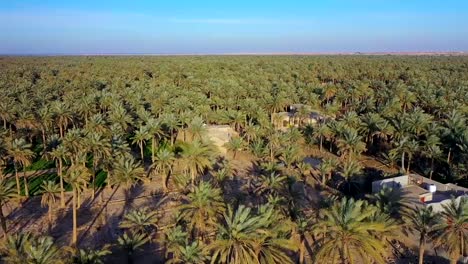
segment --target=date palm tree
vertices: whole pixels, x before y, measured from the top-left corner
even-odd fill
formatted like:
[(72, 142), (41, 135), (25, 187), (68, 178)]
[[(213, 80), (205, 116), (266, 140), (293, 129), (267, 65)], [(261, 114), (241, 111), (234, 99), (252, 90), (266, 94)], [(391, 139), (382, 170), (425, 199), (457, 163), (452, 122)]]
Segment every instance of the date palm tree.
[(419, 235), (419, 264), (424, 264), (424, 256), (425, 248), (427, 241), (433, 238), (436, 233), (440, 223), (441, 218), (439, 213), (434, 212), (432, 206), (426, 206), (428, 207), (414, 208), (408, 216), (409, 229), (415, 232)]
[(451, 259), (451, 264), (456, 264), (460, 256), (465, 256), (467, 250), (468, 236), (468, 198), (461, 196), (458, 201), (453, 198), (450, 203), (442, 205), (443, 209), (441, 216), (441, 223), (435, 239), (437, 245), (443, 247), (448, 253)]
[(338, 164), (338, 162), (334, 159), (328, 158), (330, 159), (325, 159), (319, 164), (318, 169), (320, 173), (321, 177), (321, 184), (326, 185), (328, 180), (330, 180), (332, 175), (332, 172), (337, 168)]
[(103, 258), (107, 255), (111, 254), (111, 251), (109, 250), (107, 245), (99, 249), (76, 249), (72, 251), (72, 258), (71, 263), (76, 264), (104, 264)]
[(233, 153), (233, 159), (236, 159), (237, 152), (242, 151), (244, 147), (244, 142), (242, 138), (240, 137), (232, 137), (225, 145), (227, 149)]
[(182, 152), (180, 161), (185, 171), (189, 173), (191, 177), (191, 181), (192, 185), (195, 185), (196, 178), (198, 174), (202, 173), (206, 168), (211, 168), (214, 151), (212, 146), (197, 140), (181, 145)]
[(151, 233), (154, 228), (157, 228), (157, 224), (158, 220), (157, 213), (156, 211), (152, 211), (148, 208), (138, 208), (131, 211), (124, 215), (124, 219), (121, 221), (120, 226), (121, 228), (126, 229), (133, 233), (147, 234)]
[(163, 241), (165, 245), (165, 258), (168, 259), (179, 258), (180, 252), (180, 248), (187, 243), (188, 239), (188, 235), (187, 232), (183, 231), (181, 226), (177, 225), (176, 226), (165, 230), (164, 233), (164, 239)]
[(88, 149), (92, 154), (93, 158), (92, 173), (92, 179), (91, 184), (93, 188), (92, 193), (92, 199), (94, 199), (96, 187), (95, 179), (97, 171), (98, 166), (104, 162), (108, 158), (111, 156), (111, 144), (109, 139), (100, 134), (96, 132), (92, 132), (87, 134), (85, 143)]
[(343, 137), (338, 139), (337, 142), (337, 146), (343, 158), (347, 156), (349, 161), (350, 160), (364, 151), (366, 150), (365, 143), (361, 141), (361, 136), (359, 136), (356, 130), (352, 129), (345, 129), (343, 132)]
[(325, 123), (320, 123), (313, 129), (312, 136), (314, 139), (319, 141), (319, 149), (321, 153), (322, 151), (323, 141), (331, 136), (331, 132), (327, 124)]
[(140, 126), (139, 130), (136, 130), (134, 135), (133, 138), (132, 143), (138, 145), (140, 151), (141, 161), (144, 162), (144, 146), (147, 140), (151, 138), (150, 132), (146, 126)]
[(151, 118), (147, 120), (147, 126), (149, 133), (151, 136), (151, 148), (152, 158), (151, 160), (154, 164), (155, 160), (156, 152), (157, 138), (159, 138), (163, 136), (163, 131), (161, 122), (159, 119)]
[(51, 229), (52, 225), (53, 211), (53, 207), (59, 197), (58, 198), (58, 193), (59, 193), (61, 189), (59, 185), (52, 181), (45, 181), (41, 186), (42, 191), (41, 202), (41, 206), (44, 207), (48, 207), (48, 222), (49, 230)]
[(63, 163), (65, 160), (67, 156), (67, 151), (63, 144), (60, 144), (54, 149), (48, 153), (48, 156), (55, 160), (57, 169), (57, 173), (60, 179), (60, 202), (61, 208), (65, 208), (65, 196), (64, 191), (65, 191), (64, 187), (63, 172)]
[(12, 236), (9, 236), (1, 249), (4, 256), (4, 260), (8, 263), (17, 264), (24, 263), (47, 264), (59, 264), (64, 263), (62, 250), (54, 244), (54, 242), (52, 238), (48, 236), (35, 236), (28, 233), (19, 233)]
[(77, 164), (69, 167), (65, 176), (65, 180), (72, 188), (72, 193), (73, 195), (72, 200), (73, 226), (72, 224), (73, 229), (71, 243), (72, 245), (76, 245), (78, 233), (77, 228), (78, 228), (77, 223), (77, 210), (79, 206), (78, 197), (83, 190), (85, 189), (89, 179), (91, 176), (89, 169), (81, 165)]
[(173, 167), (175, 160), (175, 154), (169, 147), (165, 146), (161, 148), (160, 148), (157, 153), (154, 161), (150, 168), (152, 174), (155, 173), (160, 173), (162, 176), (162, 180), (163, 190), (166, 192), (168, 188), (167, 187), (170, 175), (172, 173)]
[(127, 262), (128, 264), (132, 264), (133, 262), (133, 258), (134, 254), (150, 241), (150, 239), (146, 234), (136, 233), (125, 233), (117, 239), (117, 243), (120, 247), (126, 251), (127, 255)]
[(385, 259), (389, 251), (386, 241), (383, 237), (388, 236), (398, 228), (393, 221), (387, 216), (380, 218), (374, 218), (378, 213), (377, 208), (369, 205), (365, 201), (344, 198), (340, 201), (336, 201), (330, 208), (323, 209), (320, 219), (313, 227), (314, 234), (318, 237), (316, 243), (317, 251), (315, 257), (316, 263), (334, 263), (339, 262), (343, 264), (354, 263), (386, 263)]
[(172, 252), (174, 257), (165, 262), (167, 264), (204, 264), (209, 259), (204, 249), (204, 245), (199, 241), (195, 241), (190, 244), (179, 245), (175, 252)]
[(185, 203), (179, 206), (178, 209), (180, 213), (180, 218), (187, 221), (189, 229), (193, 233), (194, 237), (204, 237), (204, 235), (216, 225), (216, 220), (223, 212), (225, 208), (222, 195), (221, 189), (213, 187), (210, 183), (204, 182), (200, 182), (184, 199)]
[[(18, 165), (24, 169), (31, 164), (31, 160), (34, 158), (34, 153), (31, 149), (32, 145), (26, 142), (24, 138), (19, 139), (14, 139), (8, 142), (7, 147), (7, 155), (12, 161), (14, 166), (16, 182), (17, 190), (19, 196), (21, 192), (20, 187), (20, 182), (18, 172)], [(25, 196), (29, 196), (28, 183), (27, 185), (26, 173), (23, 177), (24, 179)]]
[(224, 216), (223, 222), (218, 224), (217, 239), (207, 246), (207, 250), (211, 253), (211, 263), (230, 263), (234, 264), (251, 263), (293, 263), (292, 259), (286, 254), (285, 250), (289, 250), (296, 251), (298, 247), (291, 239), (282, 235), (290, 233), (292, 225), (288, 225), (288, 221), (282, 219), (280, 214), (271, 207), (261, 207), (258, 214), (253, 214), (250, 209), (241, 205), (235, 212), (230, 206)]
[(70, 110), (68, 105), (63, 102), (59, 101), (56, 101), (52, 103), (51, 107), (53, 115), (55, 120), (55, 124), (58, 125), (60, 138), (64, 138), (65, 131), (68, 126), (72, 121), (73, 120), (73, 116)]
[(6, 181), (8, 180), (4, 179), (0, 179), (0, 222), (3, 232), (6, 237), (7, 233), (7, 228), (6, 219), (3, 209), (4, 211), (4, 205), (6, 205), (9, 201), (17, 196), (14, 189), (14, 182), (10, 181)]

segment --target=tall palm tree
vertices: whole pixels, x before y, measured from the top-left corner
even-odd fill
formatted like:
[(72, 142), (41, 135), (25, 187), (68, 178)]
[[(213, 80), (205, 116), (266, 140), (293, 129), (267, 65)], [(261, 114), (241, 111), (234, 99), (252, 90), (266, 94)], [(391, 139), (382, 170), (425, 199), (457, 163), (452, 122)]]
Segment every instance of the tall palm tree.
[(197, 175), (203, 172), (207, 168), (211, 168), (212, 164), (213, 155), (214, 151), (212, 146), (197, 140), (193, 141), (194, 142), (184, 144), (181, 146), (182, 150), (181, 156), (181, 160), (180, 160), (185, 171), (189, 173), (191, 177), (191, 182), (194, 186), (196, 179)]
[(193, 233), (194, 237), (203, 237), (211, 228), (215, 226), (217, 218), (222, 214), (225, 208), (225, 203), (224, 205), (221, 189), (213, 187), (210, 183), (204, 182), (200, 182), (184, 199), (186, 202), (178, 207), (181, 219), (183, 219), (188, 222), (188, 227)]
[(144, 162), (144, 146), (147, 140), (151, 138), (150, 132), (146, 126), (140, 126), (139, 130), (136, 130), (134, 135), (132, 143), (135, 144), (137, 144), (140, 150), (141, 161)]
[[(18, 165), (24, 169), (31, 164), (31, 160), (34, 158), (34, 153), (31, 149), (32, 145), (27, 143), (23, 137), (19, 139), (14, 139), (8, 142), (7, 149), (7, 155), (12, 161), (14, 165), (15, 174), (18, 196), (21, 192), (20, 187), (20, 182), (18, 172)], [(23, 175), (24, 180), (25, 196), (29, 196), (28, 184), (27, 183), (26, 174)]]
[(163, 188), (166, 193), (167, 190), (167, 186), (169, 179), (170, 175), (172, 172), (175, 159), (175, 155), (173, 151), (168, 147), (163, 147), (158, 150), (158, 151), (152, 165), (151, 166), (151, 173), (159, 173), (163, 176), (162, 181)]
[(79, 206), (77, 199), (80, 194), (86, 187), (88, 181), (91, 176), (89, 169), (84, 166), (76, 164), (78, 165), (73, 165), (69, 167), (65, 176), (65, 180), (72, 188), (73, 197), (72, 198), (73, 228), (71, 243), (72, 245), (76, 245), (77, 239), (77, 209)]
[(433, 208), (430, 206), (426, 206), (428, 207), (414, 208), (408, 216), (408, 220), (409, 228), (419, 234), (419, 264), (423, 264), (425, 248), (428, 239), (432, 239), (437, 230), (440, 223), (440, 214), (433, 211)]
[(42, 191), (41, 202), (41, 206), (44, 207), (48, 207), (48, 222), (49, 230), (51, 229), (53, 217), (52, 212), (53, 214), (53, 207), (56, 202), (58, 198), (58, 193), (59, 193), (61, 189), (59, 185), (52, 181), (45, 181), (41, 186)]
[(87, 134), (85, 143), (86, 143), (88, 150), (92, 153), (93, 159), (92, 176), (92, 180), (91, 184), (93, 188), (92, 193), (92, 199), (94, 199), (96, 187), (95, 179), (97, 171), (98, 166), (104, 162), (105, 160), (111, 156), (111, 144), (109, 139), (100, 134), (96, 132), (92, 132)]
[(337, 141), (337, 145), (342, 156), (343, 157), (344, 157), (348, 156), (348, 160), (351, 160), (354, 156), (358, 155), (364, 151), (366, 150), (365, 143), (361, 141), (361, 136), (359, 136), (356, 130), (352, 129), (345, 129), (343, 132), (343, 137), (338, 139)]
[(57, 172), (60, 179), (60, 200), (61, 208), (65, 208), (65, 196), (64, 191), (65, 191), (64, 187), (63, 172), (63, 163), (67, 156), (67, 151), (63, 144), (61, 144), (47, 154), (56, 162)]
[(321, 177), (321, 183), (324, 185), (326, 185), (327, 181), (331, 179), (332, 173), (337, 167), (338, 166), (338, 162), (334, 159), (328, 158), (330, 159), (325, 159), (319, 164), (318, 169), (320, 173)]
[(456, 199), (452, 199), (450, 203), (442, 205), (443, 209), (441, 214), (442, 218), (436, 238), (436, 244), (444, 248), (448, 253), (451, 259), (451, 264), (456, 264), (460, 256), (465, 256), (466, 254), (468, 243), (468, 199), (465, 197), (460, 197), (458, 201)]
[(391, 234), (397, 227), (394, 222), (387, 216), (375, 219), (375, 216), (378, 212), (376, 207), (370, 206), (364, 201), (344, 198), (340, 201), (337, 201), (329, 208), (324, 209), (320, 220), (313, 226), (314, 234), (320, 238), (316, 241), (317, 251), (315, 257), (315, 261), (322, 263), (334, 263), (339, 262), (343, 264), (352, 263), (386, 263), (385, 259), (389, 251), (386, 240), (382, 238)]
[(163, 133), (161, 121), (157, 119), (153, 118), (149, 118), (151, 119), (148, 119), (147, 124), (148, 131), (151, 136), (151, 149), (152, 157), (151, 162), (155, 162), (156, 151), (156, 147), (157, 143), (156, 138), (161, 137), (162, 137)]
[(298, 161), (302, 159), (302, 154), (300, 149), (298, 145), (294, 144), (293, 144), (284, 148), (281, 152), (280, 156), (280, 160), (286, 165), (286, 169), (290, 169), (292, 165)]
[(63, 102), (58, 101), (54, 101), (56, 102), (52, 103), (51, 107), (55, 121), (55, 124), (58, 126), (59, 130), (59, 134), (62, 139), (64, 136), (65, 131), (68, 125), (72, 122), (73, 118), (73, 116), (70, 110), (68, 105)]
[(4, 207), (11, 199), (16, 197), (18, 195), (16, 194), (15, 193), (14, 186), (14, 182), (8, 181), (5, 179), (0, 179), (0, 223), (5, 237), (7, 233), (7, 229), (6, 218), (3, 211)]
[(322, 153), (322, 147), (324, 139), (326, 139), (330, 137), (331, 135), (330, 129), (326, 123), (319, 123), (315, 128), (314, 130), (313, 128), (312, 136), (314, 139), (319, 141), (319, 149)]

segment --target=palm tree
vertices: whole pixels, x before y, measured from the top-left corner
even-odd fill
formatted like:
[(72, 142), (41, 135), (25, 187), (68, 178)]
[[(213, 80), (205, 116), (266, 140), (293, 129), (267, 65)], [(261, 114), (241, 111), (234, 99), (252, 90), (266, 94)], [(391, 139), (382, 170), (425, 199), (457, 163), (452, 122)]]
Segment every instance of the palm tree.
[(107, 158), (111, 156), (111, 144), (109, 139), (96, 132), (93, 132), (88, 134), (86, 138), (86, 142), (88, 150), (92, 153), (93, 157), (92, 177), (92, 181), (91, 183), (93, 187), (92, 195), (92, 199), (94, 199), (96, 186), (95, 179), (97, 171), (99, 164), (104, 162)]
[(327, 124), (325, 123), (319, 123), (315, 128), (312, 133), (312, 137), (316, 140), (318, 139), (319, 143), (319, 149), (322, 153), (322, 150), (323, 140), (328, 138), (331, 136), (331, 132)]
[(343, 157), (348, 156), (348, 160), (350, 160), (356, 155), (361, 155), (359, 154), (366, 150), (365, 143), (361, 141), (361, 136), (359, 136), (356, 130), (352, 129), (345, 129), (343, 132), (343, 137), (338, 139), (337, 141), (337, 145), (342, 156)]
[(146, 140), (150, 139), (151, 136), (149, 131), (146, 126), (140, 126), (139, 130), (136, 130), (134, 135), (132, 143), (138, 145), (140, 150), (141, 161), (144, 162), (144, 147)]
[(8, 181), (5, 179), (0, 179), (0, 222), (3, 232), (6, 237), (7, 233), (7, 229), (6, 218), (3, 211), (4, 207), (9, 201), (10, 199), (14, 198), (18, 195), (16, 194), (15, 193), (14, 186), (14, 182)]
[(58, 146), (50, 152), (48, 154), (51, 158), (55, 160), (58, 170), (57, 172), (60, 179), (60, 200), (61, 208), (65, 208), (65, 201), (63, 173), (63, 162), (66, 158), (67, 154), (67, 151), (63, 144), (61, 144)]
[(117, 241), (118, 245), (124, 249), (127, 253), (127, 262), (128, 264), (132, 264), (133, 262), (133, 257), (134, 253), (147, 243), (148, 243), (150, 239), (147, 235), (139, 233), (125, 233), (117, 239)]
[(409, 210), (408, 205), (409, 201), (405, 198), (404, 194), (400, 188), (391, 188), (383, 187), (379, 192), (372, 194), (369, 198), (374, 205), (379, 209), (379, 211), (384, 213), (390, 216), (399, 221), (403, 221), (402, 217), (405, 217), (408, 213)]
[(187, 232), (183, 231), (181, 226), (178, 225), (176, 226), (168, 229), (164, 231), (164, 239), (163, 241), (165, 245), (165, 256), (166, 260), (170, 255), (172, 256), (168, 259), (179, 258), (181, 246), (186, 244), (188, 240), (188, 236)]
[(209, 259), (204, 249), (204, 245), (198, 241), (195, 241), (190, 244), (179, 245), (175, 252), (172, 252), (174, 257), (165, 262), (167, 264), (204, 264)]
[(244, 142), (242, 138), (240, 137), (232, 137), (225, 145), (227, 149), (228, 150), (233, 152), (233, 159), (236, 159), (236, 155), (238, 151), (242, 151), (244, 146)]
[(65, 131), (69, 123), (73, 120), (73, 116), (69, 109), (68, 104), (67, 106), (64, 102), (56, 101), (51, 105), (51, 107), (55, 121), (55, 124), (58, 126), (60, 134), (60, 138), (63, 138), (64, 136)]
[(270, 174), (260, 176), (259, 179), (260, 184), (255, 188), (255, 193), (260, 196), (267, 194), (267, 195), (271, 194), (278, 195), (285, 187), (288, 177), (274, 172), (268, 173)]
[(185, 171), (189, 173), (191, 177), (191, 182), (193, 186), (195, 184), (196, 176), (201, 173), (207, 168), (211, 168), (213, 155), (213, 150), (212, 146), (201, 142), (197, 140), (192, 142), (184, 144), (180, 147), (182, 148), (181, 161), (183, 167)]
[(53, 209), (54, 203), (55, 205), (57, 198), (58, 200), (58, 195), (57, 195), (60, 191), (61, 189), (59, 185), (52, 181), (46, 181), (48, 182), (44, 182), (41, 186), (42, 190), (41, 205), (43, 207), (48, 207), (48, 222), (49, 230), (51, 230), (53, 214), (52, 216)]
[(170, 175), (172, 172), (173, 167), (175, 159), (175, 157), (174, 153), (170, 148), (166, 147), (161, 147), (158, 151), (154, 160), (153, 163), (150, 168), (151, 172), (154, 172), (159, 173), (163, 176), (162, 180), (163, 188), (166, 193), (167, 190), (167, 186), (169, 179)]
[(414, 208), (408, 216), (408, 220), (409, 228), (419, 234), (419, 264), (423, 264), (425, 248), (428, 239), (432, 239), (435, 234), (440, 223), (440, 214), (433, 211), (433, 208), (430, 206), (426, 206), (428, 207)]
[(316, 241), (317, 249), (315, 260), (319, 263), (335, 263), (338, 261), (343, 264), (352, 263), (386, 263), (385, 257), (388, 255), (387, 241), (383, 238), (390, 235), (397, 227), (393, 221), (387, 216), (380, 218), (375, 217), (378, 212), (377, 208), (369, 205), (364, 201), (344, 198), (340, 201), (337, 201), (329, 208), (324, 209), (320, 220), (313, 226), (314, 234), (320, 238)]
[(111, 252), (108, 248), (108, 246), (104, 246), (103, 248), (99, 249), (77, 249), (73, 250), (71, 263), (76, 264), (104, 264), (103, 258), (107, 255), (111, 254)]
[(146, 174), (140, 163), (136, 161), (132, 156), (119, 156), (114, 160), (113, 167), (109, 172), (107, 180), (107, 186), (118, 189), (119, 187), (123, 187), (127, 189), (138, 182), (143, 180)]
[(158, 120), (153, 118), (149, 118), (147, 122), (147, 125), (146, 125), (151, 136), (151, 148), (152, 158), (151, 160), (154, 164), (156, 152), (156, 146), (157, 144), (156, 139), (157, 137), (161, 137), (163, 135), (163, 131), (161, 126), (161, 122)]
[(125, 214), (124, 218), (120, 224), (121, 228), (127, 229), (133, 233), (147, 234), (151, 232), (153, 228), (156, 228), (158, 220), (156, 211), (151, 211), (147, 208), (138, 208), (140, 209), (135, 209)]
[(171, 146), (174, 144), (175, 138), (175, 132), (181, 125), (180, 121), (176, 117), (175, 115), (171, 113), (172, 114), (165, 114), (162, 118), (164, 126), (169, 130)]
[(46, 264), (58, 264), (63, 263), (63, 257), (62, 250), (55, 245), (53, 239), (47, 236), (35, 236), (28, 233), (20, 233), (8, 237), (1, 249), (6, 263), (19, 264), (23, 263)]
[[(33, 159), (34, 155), (33, 151), (31, 151), (31, 145), (26, 142), (24, 138), (14, 139), (8, 142), (7, 149), (7, 155), (12, 161), (14, 165), (16, 183), (18, 195), (20, 195), (21, 190), (20, 189), (20, 182), (18, 174), (18, 166), (20, 166), (24, 169), (31, 164), (31, 160)], [(25, 196), (29, 196), (28, 186), (26, 176), (24, 172), (24, 180)]]
[(206, 130), (204, 122), (202, 118), (200, 117), (195, 117), (190, 121), (188, 125), (187, 130), (191, 136), (191, 140), (193, 141), (196, 140), (201, 140), (202, 136), (206, 133)]
[(318, 169), (319, 170), (321, 177), (321, 183), (324, 185), (326, 185), (327, 181), (331, 179), (332, 173), (336, 168), (338, 165), (337, 161), (334, 159), (325, 159), (319, 164)]
[(443, 247), (448, 253), (451, 259), (451, 263), (456, 264), (460, 256), (465, 256), (468, 242), (468, 199), (465, 197), (460, 197), (458, 201), (456, 199), (452, 199), (450, 204), (442, 204), (443, 210), (441, 214), (442, 218), (441, 224), (437, 233), (436, 240), (436, 244)]
[(429, 135), (424, 143), (423, 149), (423, 153), (426, 158), (430, 159), (430, 167), (429, 178), (432, 179), (433, 171), (434, 173), (434, 161), (442, 157), (442, 151), (440, 147), (439, 148), (440, 143), (440, 139), (435, 135)]
[(291, 239), (282, 235), (291, 231), (291, 225), (276, 211), (271, 207), (260, 207), (258, 215), (253, 215), (250, 209), (241, 205), (235, 212), (230, 206), (225, 214), (223, 223), (216, 225), (218, 226), (217, 239), (207, 246), (207, 250), (211, 253), (211, 263), (230, 263), (234, 264), (253, 263), (294, 263), (284, 250), (289, 250), (296, 251), (298, 247)]
[(188, 227), (193, 233), (195, 237), (203, 237), (211, 228), (215, 226), (217, 218), (222, 214), (225, 208), (221, 189), (213, 187), (210, 183), (204, 182), (200, 182), (184, 199), (185, 203), (179, 206), (178, 209), (180, 213), (180, 218), (188, 222)]
[(282, 162), (286, 165), (286, 169), (290, 169), (291, 165), (300, 160), (301, 160), (302, 156), (300, 149), (297, 145), (293, 144), (286, 147), (281, 151), (280, 158)]
[(77, 238), (77, 209), (79, 206), (79, 202), (77, 201), (78, 197), (83, 190), (86, 186), (91, 175), (88, 169), (84, 166), (76, 164), (78, 165), (73, 165), (69, 167), (67, 172), (65, 176), (65, 180), (72, 188), (73, 197), (72, 198), (73, 223), (73, 230), (71, 244), (76, 246)]

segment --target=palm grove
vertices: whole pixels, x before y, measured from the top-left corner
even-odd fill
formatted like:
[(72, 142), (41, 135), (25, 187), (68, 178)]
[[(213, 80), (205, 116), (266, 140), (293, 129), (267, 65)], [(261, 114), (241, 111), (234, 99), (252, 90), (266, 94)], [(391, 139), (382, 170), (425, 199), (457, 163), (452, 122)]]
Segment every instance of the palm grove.
[[(405, 241), (413, 239), (418, 247), (408, 252), (422, 263), (429, 244), (454, 263), (466, 253), (468, 230), (468, 204), (465, 199), (446, 205), (442, 213), (435, 213), (428, 207), (415, 207), (403, 198), (399, 190), (386, 189), (369, 196), (369, 182), (389, 175), (376, 168), (364, 166), (362, 156), (383, 162), (388, 168), (397, 168), (400, 174), (414, 172), (441, 181), (467, 186), (468, 166), (468, 57), (333, 56), (145, 57), (6, 57), (0, 58), (0, 152), (2, 165), (0, 187), (0, 220), (4, 237), (1, 243), (2, 260), (9, 263), (102, 263), (126, 253), (128, 263), (134, 262), (136, 254), (154, 255), (168, 263), (385, 263), (404, 257)], [(114, 193), (127, 193), (146, 186), (157, 186), (159, 200), (136, 206), (125, 206), (118, 218), (117, 236), (100, 245), (88, 240), (80, 225), (87, 225), (80, 214), (87, 208), (99, 214), (98, 225), (104, 226), (113, 213), (110, 201)], [(293, 103), (306, 104), (331, 117), (315, 125), (301, 124), (286, 131), (275, 130), (273, 114), (285, 110)], [(46, 212), (40, 228), (28, 226), (13, 230), (10, 217), (37, 199)], [(239, 134), (226, 144), (229, 154), (223, 158), (206, 136), (206, 124), (230, 125)], [(65, 222), (72, 230), (65, 234), (52, 231), (59, 222)], [(311, 155), (321, 161), (313, 166), (303, 159)], [(299, 121), (310, 113), (304, 110), (296, 113)], [(125, 195), (125, 205), (138, 197)], [(241, 163), (248, 169), (240, 173)]]

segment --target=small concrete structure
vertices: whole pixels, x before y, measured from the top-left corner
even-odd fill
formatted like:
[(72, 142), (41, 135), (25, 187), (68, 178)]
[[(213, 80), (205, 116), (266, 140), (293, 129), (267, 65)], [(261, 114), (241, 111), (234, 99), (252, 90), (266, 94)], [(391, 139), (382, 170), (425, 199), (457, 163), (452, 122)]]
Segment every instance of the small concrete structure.
[(274, 124), (275, 128), (282, 130), (292, 127), (297, 127), (302, 126), (308, 124), (315, 124), (327, 118), (317, 110), (313, 110), (311, 106), (300, 104), (294, 104), (288, 107), (288, 112), (273, 113), (272, 119)]
[(224, 155), (228, 152), (224, 145), (228, 142), (229, 142), (232, 137), (234, 137), (238, 136), (238, 133), (228, 125), (206, 125), (207, 135), (208, 139), (212, 141), (218, 148), (220, 152)]
[(372, 192), (374, 193), (378, 192), (384, 188), (401, 188), (409, 200), (417, 205), (425, 205), (433, 207), (434, 211), (438, 212), (443, 210), (442, 204), (448, 204), (453, 197), (458, 201), (462, 197), (468, 197), (468, 189), (452, 184), (444, 184), (415, 174), (401, 176), (372, 182)]

